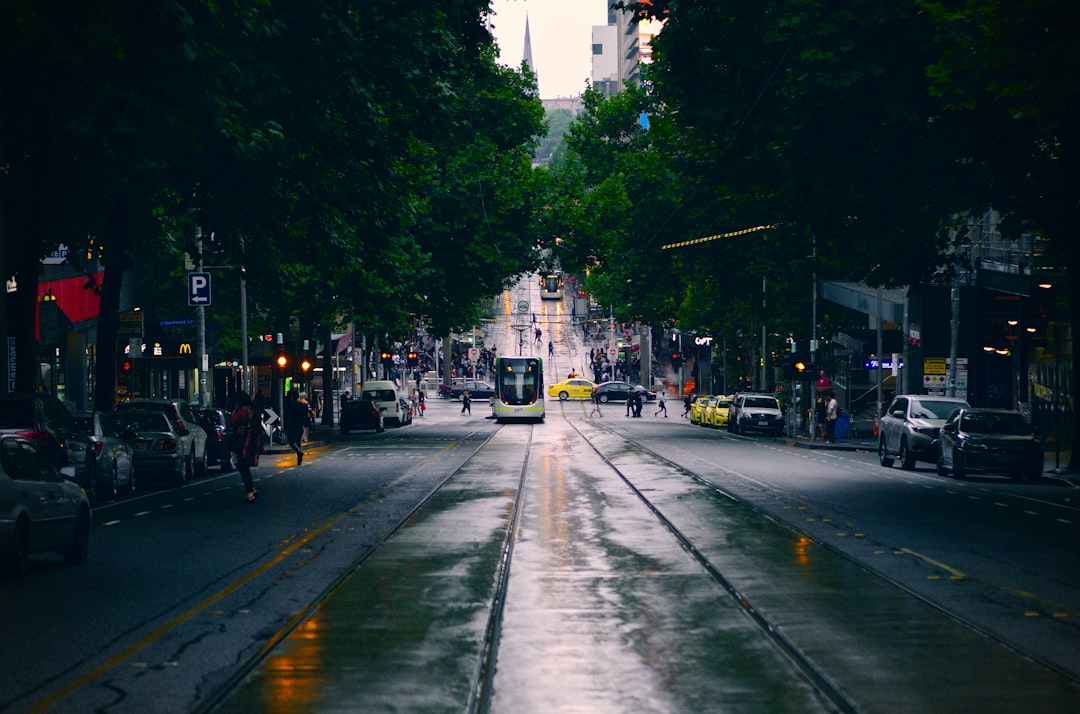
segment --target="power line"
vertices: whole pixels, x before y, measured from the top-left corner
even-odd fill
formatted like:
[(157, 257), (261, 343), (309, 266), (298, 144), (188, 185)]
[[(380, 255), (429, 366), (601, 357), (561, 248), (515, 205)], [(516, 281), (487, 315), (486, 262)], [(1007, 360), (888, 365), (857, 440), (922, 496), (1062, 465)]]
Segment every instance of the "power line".
[(670, 244), (662, 245), (661, 248), (663, 250), (688, 246), (724, 238), (734, 237), (773, 228), (773, 224), (769, 224), (716, 235), (699, 238)]

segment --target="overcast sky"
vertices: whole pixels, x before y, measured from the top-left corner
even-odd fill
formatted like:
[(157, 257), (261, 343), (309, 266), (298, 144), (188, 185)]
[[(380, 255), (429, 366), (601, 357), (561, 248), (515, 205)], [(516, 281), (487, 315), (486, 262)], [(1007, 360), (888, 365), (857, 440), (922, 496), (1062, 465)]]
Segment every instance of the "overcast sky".
[(606, 25), (610, 0), (492, 0), (494, 35), (500, 49), (500, 62), (518, 69), (522, 61), (526, 12), (528, 15), (534, 63), (542, 99), (578, 96), (583, 92), (591, 71), (591, 28), (595, 25)]

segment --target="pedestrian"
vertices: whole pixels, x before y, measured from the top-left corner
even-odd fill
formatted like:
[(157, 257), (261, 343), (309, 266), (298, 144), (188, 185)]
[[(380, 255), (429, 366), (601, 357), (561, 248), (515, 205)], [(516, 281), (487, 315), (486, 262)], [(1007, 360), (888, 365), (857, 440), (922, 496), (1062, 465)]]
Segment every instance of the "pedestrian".
[(549, 340), (548, 347), (548, 354), (549, 358), (553, 358), (554, 354), (554, 350), (553, 341)]
[(471, 414), (471, 399), (468, 390), (464, 390), (462, 394), (462, 405), (461, 414), (464, 415), (467, 411), (470, 416)]
[(823, 395), (818, 395), (813, 413), (816, 431), (816, 439), (819, 441), (824, 441), (827, 415), (827, 404)]
[(262, 431), (259, 418), (254, 411), (251, 398), (245, 391), (239, 391), (236, 396), (237, 407), (230, 416), (230, 425), (233, 433), (231, 447), (237, 458), (237, 467), (242, 477), (248, 502), (253, 502), (257, 495), (250, 469), (258, 466), (258, 458), (261, 451)]
[(423, 390), (417, 389), (418, 412), (418, 416), (422, 419), (426, 410), (426, 398), (425, 394)]
[(642, 414), (643, 406), (645, 398), (643, 394), (639, 391), (635, 390), (633, 393), (634, 404), (633, 405), (633, 412), (632, 416), (636, 418), (640, 418)]
[(684, 418), (687, 418), (690, 412), (691, 406), (696, 396), (696, 392), (690, 392), (684, 399), (684, 411), (681, 416)]
[(632, 392), (627, 395), (626, 400), (626, 417), (630, 417), (632, 416), (634, 400), (634, 393)]
[(600, 395), (598, 391), (594, 387), (592, 394), (593, 409), (589, 416), (593, 416), (594, 415), (602, 417), (602, 413), (600, 409)]
[(660, 392), (658, 396), (658, 408), (654, 415), (655, 418), (661, 413), (663, 413), (665, 418), (668, 417), (665, 400), (663, 392)]
[(535, 330), (535, 345), (539, 347), (542, 343), (542, 330), (538, 326)]
[(301, 465), (303, 460), (302, 442), (310, 407), (306, 398), (302, 399), (302, 393), (294, 389), (291, 393), (291, 401), (287, 408), (285, 423), (287, 441), (289, 445), (297, 454), (297, 466)]
[(831, 443), (835, 443), (836, 439), (836, 424), (838, 417), (838, 403), (834, 393), (829, 391), (829, 400), (827, 406), (825, 437), (826, 442)]

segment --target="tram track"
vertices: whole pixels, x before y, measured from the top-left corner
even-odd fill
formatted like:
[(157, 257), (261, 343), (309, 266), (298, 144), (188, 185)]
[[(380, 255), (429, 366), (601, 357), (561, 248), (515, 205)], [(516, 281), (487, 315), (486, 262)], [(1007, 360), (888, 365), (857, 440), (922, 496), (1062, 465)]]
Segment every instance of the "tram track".
[[(762, 635), (778, 648), (831, 704), (840, 712), (852, 714), (860, 710), (830, 677), (790, 639), (782, 632), (780, 627), (756, 607), (754, 603), (725, 575), (678, 525), (666, 516), (662, 511), (625, 472), (612, 462), (600, 447), (571, 419), (564, 417), (566, 422), (626, 486), (706, 573), (749, 618), (757, 627)], [(605, 430), (677, 469), (719, 491), (718, 487), (693, 475), (630, 438), (605, 426)]]

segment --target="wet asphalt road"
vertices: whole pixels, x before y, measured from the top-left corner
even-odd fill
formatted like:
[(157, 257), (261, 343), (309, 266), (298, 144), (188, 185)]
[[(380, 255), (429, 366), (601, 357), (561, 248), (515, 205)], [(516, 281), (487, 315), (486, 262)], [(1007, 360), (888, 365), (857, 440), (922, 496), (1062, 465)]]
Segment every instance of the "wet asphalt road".
[[(96, 509), (91, 562), (77, 569), (44, 557), (22, 581), (0, 580), (0, 628), (6, 634), (0, 660), (0, 711), (194, 712), (465, 711), (523, 712), (882, 711), (1076, 711), (1079, 671), (1076, 625), (1080, 612), (1075, 491), (1050, 483), (1026, 487), (991, 478), (958, 483), (927, 470), (882, 470), (872, 454), (807, 452), (767, 439), (747, 439), (694, 427), (677, 418), (628, 420), (618, 405), (592, 420), (581, 402), (551, 403), (545, 425), (494, 425), (478, 404), (468, 419), (451, 403), (434, 400), (423, 422), (379, 435), (359, 434), (311, 453), (299, 469), (290, 457), (268, 457), (257, 472), (260, 499), (253, 507), (242, 503), (238, 475), (212, 476), (185, 487), (147, 493)], [(563, 304), (538, 310), (545, 333), (557, 337), (548, 383), (581, 358), (585, 347), (570, 334)], [(515, 334), (499, 322), (490, 338), (506, 346)]]

